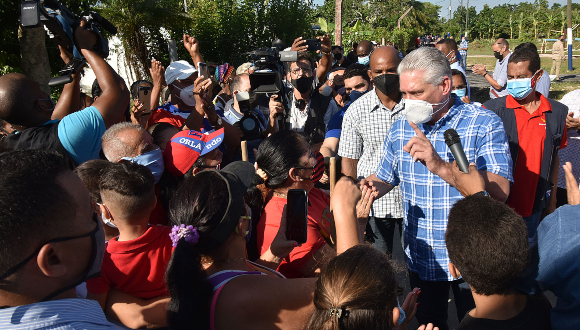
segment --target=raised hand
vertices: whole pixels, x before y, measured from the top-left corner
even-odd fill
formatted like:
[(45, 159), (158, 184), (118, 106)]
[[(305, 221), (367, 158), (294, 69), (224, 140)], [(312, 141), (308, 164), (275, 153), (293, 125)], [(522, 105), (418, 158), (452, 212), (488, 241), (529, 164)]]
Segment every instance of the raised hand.
[(153, 82), (153, 84), (158, 86), (161, 88), (166, 86), (166, 83), (164, 75), (165, 73), (165, 69), (161, 62), (154, 59), (151, 60), (151, 65), (150, 72)]
[(308, 47), (307, 48), (306, 41), (301, 37), (299, 37), (295, 39), (291, 47), (291, 51), (306, 51)]
[(567, 162), (562, 166), (565, 173), (566, 185), (568, 204), (572, 205), (576, 205), (580, 204), (580, 190), (576, 179), (572, 171), (573, 168), (571, 162)]
[(199, 53), (199, 43), (197, 39), (188, 35), (184, 34), (183, 37), (183, 42), (184, 46), (188, 51), (191, 54), (195, 53)]
[(426, 138), (425, 134), (421, 131), (415, 123), (410, 122), (411, 127), (413, 128), (417, 136), (411, 138), (403, 148), (404, 151), (409, 153), (415, 162), (419, 161), (428, 168), (429, 171), (435, 174), (439, 173), (447, 163), (441, 159), (441, 158), (435, 150), (430, 141)]
[(332, 49), (331, 50), (332, 43), (331, 45), (331, 40), (329, 37), (329, 35), (325, 35), (317, 38), (321, 41), (321, 47), (320, 51), (324, 53), (330, 53)]

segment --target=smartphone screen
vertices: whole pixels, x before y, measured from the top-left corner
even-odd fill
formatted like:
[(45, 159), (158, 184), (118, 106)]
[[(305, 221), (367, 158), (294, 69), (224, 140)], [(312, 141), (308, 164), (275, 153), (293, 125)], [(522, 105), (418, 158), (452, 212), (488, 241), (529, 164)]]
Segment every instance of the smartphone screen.
[(287, 194), (287, 206), (286, 210), (287, 218), (287, 223), (286, 236), (288, 240), (294, 240), (299, 243), (305, 243), (307, 239), (308, 204), (308, 199), (306, 190), (302, 189), (290, 189)]
[(196, 63), (198, 64), (199, 75), (197, 76), (202, 76), (205, 78), (209, 78), (209, 73), (207, 63), (201, 62)]
[(148, 113), (151, 112), (151, 93), (152, 87), (148, 85), (140, 85), (138, 88), (138, 97), (145, 110), (144, 109), (144, 113)]
[(306, 44), (308, 47), (307, 51), (313, 51), (320, 50), (321, 48), (321, 41), (318, 39), (306, 39)]

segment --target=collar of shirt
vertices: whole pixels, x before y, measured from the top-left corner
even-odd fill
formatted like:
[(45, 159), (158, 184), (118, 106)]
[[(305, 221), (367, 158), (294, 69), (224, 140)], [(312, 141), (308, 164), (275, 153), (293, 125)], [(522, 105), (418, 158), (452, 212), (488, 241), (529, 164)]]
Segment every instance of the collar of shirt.
[(372, 88), (374, 89), (368, 93), (372, 93), (372, 99), (371, 101), (373, 102), (374, 106), (370, 107), (370, 111), (368, 112), (372, 112), (378, 109), (383, 108), (389, 111), (391, 116), (391, 117), (395, 115), (401, 111), (403, 109), (402, 102), (397, 103), (395, 107), (392, 109), (390, 109), (383, 104), (378, 96), (376, 92), (376, 88)]
[[(552, 110), (550, 102), (540, 93), (536, 91), (534, 92), (537, 93), (540, 97), (540, 104), (538, 108), (534, 113), (539, 111), (540, 113), (544, 113)], [(522, 105), (520, 105), (514, 97), (511, 94), (507, 96), (506, 101), (506, 108), (516, 109), (520, 108), (525, 109)]]
[(64, 326), (73, 323), (84, 324), (86, 329), (101, 329), (105, 328), (116, 329), (120, 329), (107, 321), (106, 317), (97, 301), (85, 299), (74, 298), (72, 299), (62, 299), (36, 303), (28, 305), (6, 308), (0, 310), (0, 328), (5, 329), (43, 329), (48, 328), (55, 329), (59, 329), (59, 325)]
[(499, 58), (497, 61), (499, 64), (503, 65), (504, 62), (508, 63), (507, 62), (512, 53), (511, 52), (507, 54), (500, 62)]

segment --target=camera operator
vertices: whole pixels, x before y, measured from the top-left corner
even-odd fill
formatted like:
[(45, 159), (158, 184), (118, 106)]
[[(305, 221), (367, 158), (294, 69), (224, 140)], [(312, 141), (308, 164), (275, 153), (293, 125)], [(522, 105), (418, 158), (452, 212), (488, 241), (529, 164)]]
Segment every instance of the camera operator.
[[(245, 73), (235, 77), (230, 84), (230, 88), (233, 92), (233, 98), (227, 102), (224, 110), (225, 114), (224, 120), (232, 125), (240, 122), (245, 114), (236, 96), (240, 93), (246, 92), (250, 92), (250, 115), (254, 117), (258, 120), (260, 126), (261, 136), (263, 138), (278, 131), (278, 127), (276, 119), (276, 115), (283, 112), (283, 105), (277, 99), (277, 95), (271, 96), (269, 104), (269, 117), (264, 116), (264, 110), (258, 103), (258, 94), (252, 93), (250, 83), (249, 74)], [(262, 139), (248, 140), (248, 150), (257, 149)], [(254, 161), (254, 156), (252, 152), (248, 153), (250, 163)]]
[(331, 42), (328, 36), (320, 37), (321, 42), (321, 52), (323, 55), (317, 68), (315, 60), (305, 51), (307, 50), (306, 41), (300, 37), (295, 40), (291, 48), (292, 51), (298, 51), (297, 62), (287, 62), (286, 67), (286, 80), (291, 83), (292, 89), (286, 92), (286, 102), (285, 129), (290, 129), (303, 134), (310, 145), (321, 144), (324, 139), (325, 130), (324, 117), (331, 99), (331, 96), (323, 96), (319, 91), (320, 85), (325, 82), (327, 73), (330, 71), (332, 64)]
[[(41, 90), (39, 84), (19, 73), (11, 73), (0, 77), (0, 119), (4, 120), (17, 130), (3, 140), (7, 147), (14, 150), (31, 149), (54, 150), (65, 157), (70, 168), (74, 168), (79, 164), (88, 160), (98, 158), (101, 147), (101, 136), (107, 128), (122, 120), (129, 101), (129, 92), (121, 77), (98, 55), (92, 50), (97, 41), (97, 35), (85, 29), (86, 22), (83, 18), (80, 25), (74, 32), (75, 44), (92, 68), (102, 90), (102, 94), (90, 107), (65, 116), (62, 120), (53, 120), (55, 106), (49, 95)], [(69, 103), (70, 93), (63, 93), (58, 101)], [(78, 101), (79, 97), (77, 92), (74, 102)]]

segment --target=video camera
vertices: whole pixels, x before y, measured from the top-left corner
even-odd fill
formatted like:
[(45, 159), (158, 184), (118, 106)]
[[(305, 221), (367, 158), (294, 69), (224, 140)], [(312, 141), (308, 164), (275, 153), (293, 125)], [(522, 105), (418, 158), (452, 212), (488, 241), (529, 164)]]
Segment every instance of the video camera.
[[(75, 56), (64, 68), (59, 71), (60, 76), (50, 79), (49, 84), (51, 87), (72, 82), (72, 74), (77, 73), (84, 65), (86, 61), (79, 50), (75, 45), (74, 40), (74, 31), (80, 24), (82, 17), (76, 15), (63, 5), (57, 0), (23, 0), (21, 4), (21, 23), (22, 27), (38, 27), (43, 24), (49, 36), (54, 39), (56, 43)], [(117, 33), (117, 28), (104, 18), (98, 12), (90, 11), (84, 15), (87, 21), (85, 29), (97, 34), (99, 40), (93, 48), (96, 53), (104, 58), (108, 56), (109, 52), (108, 43), (107, 39), (102, 37), (100, 30), (102, 28), (114, 35)]]
[(255, 70), (250, 76), (251, 91), (260, 94), (270, 93), (268, 94), (275, 94), (280, 92), (282, 87), (282, 75), (285, 71), (282, 62), (296, 62), (298, 55), (296, 51), (281, 51), (284, 47), (283, 42), (278, 39), (273, 42), (273, 47), (269, 48), (261, 48), (248, 53), (248, 60), (253, 63)]
[(239, 127), (243, 133), (243, 140), (250, 141), (262, 138), (262, 128), (260, 123), (257, 117), (252, 113), (257, 104), (257, 100), (258, 94), (251, 91), (249, 92), (240, 92), (235, 95), (237, 101), (239, 106), (240, 111), (243, 113), (243, 117), (239, 121)]

